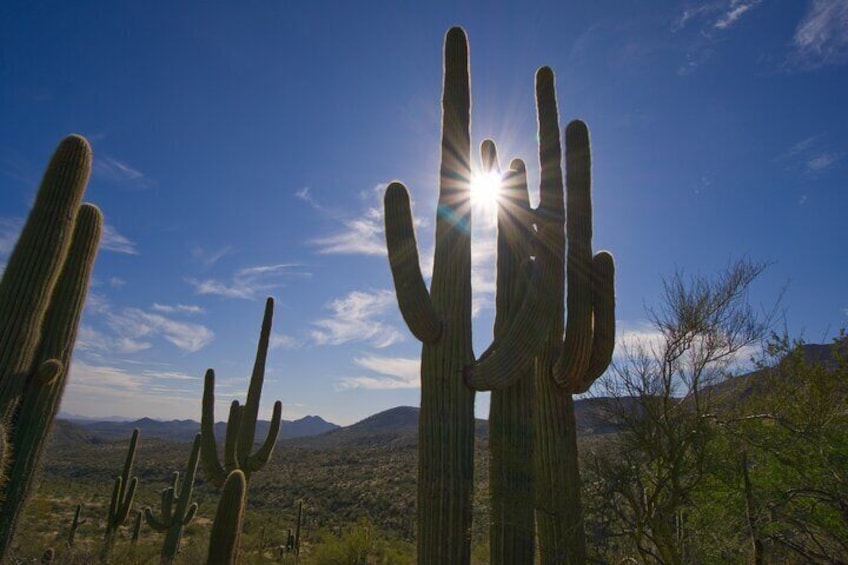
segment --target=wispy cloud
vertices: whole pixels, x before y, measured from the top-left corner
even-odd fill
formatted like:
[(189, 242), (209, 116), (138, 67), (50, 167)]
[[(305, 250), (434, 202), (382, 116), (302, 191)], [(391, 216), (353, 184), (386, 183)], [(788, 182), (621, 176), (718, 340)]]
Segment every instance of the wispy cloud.
[(325, 307), (332, 311), (332, 316), (312, 322), (318, 328), (309, 333), (312, 339), (317, 345), (339, 345), (350, 342), (367, 342), (378, 348), (383, 348), (402, 340), (403, 336), (396, 328), (381, 319), (392, 308), (396, 308), (395, 294), (387, 289), (374, 292), (353, 291), (344, 297), (333, 301)]
[(97, 178), (110, 183), (137, 188), (147, 188), (151, 186), (152, 182), (144, 173), (130, 165), (126, 162), (107, 155), (95, 157), (93, 164), (93, 175)]
[(815, 135), (803, 139), (796, 143), (774, 160), (782, 164), (789, 170), (801, 171), (807, 177), (814, 178), (823, 174), (839, 164), (845, 158), (846, 152), (834, 149), (823, 135)]
[(420, 384), (420, 360), (394, 357), (368, 356), (353, 359), (355, 364), (367, 370), (378, 374), (378, 376), (362, 376), (348, 377), (340, 379), (336, 386), (336, 390), (361, 389), (403, 389), (418, 388)]
[(789, 62), (790, 66), (810, 70), (829, 65), (840, 64), (848, 61), (848, 0), (811, 0), (805, 14), (795, 30), (792, 44), (794, 49)]
[[(87, 301), (86, 312), (92, 315), (86, 317), (86, 322), (80, 329), (76, 346), (79, 350), (97, 353), (111, 353), (130, 354), (152, 348), (155, 339), (163, 339), (183, 351), (191, 353), (202, 349), (214, 340), (214, 333), (206, 326), (174, 320), (159, 313), (147, 311), (137, 308), (114, 309), (103, 296), (90, 294)], [(95, 327), (94, 322), (98, 322), (100, 327)]]
[(359, 194), (367, 203), (366, 207), (353, 218), (350, 213), (333, 210), (318, 202), (309, 189), (305, 188), (297, 192), (296, 196), (324, 215), (338, 222), (341, 226), (328, 235), (312, 239), (307, 242), (318, 249), (319, 254), (386, 255), (384, 232), (384, 215), (382, 203), (382, 196), (385, 191), (386, 184), (380, 184), (367, 191), (363, 191)]
[(732, 26), (746, 13), (760, 3), (760, 0), (732, 0), (727, 9), (723, 11), (715, 22), (714, 27), (721, 30), (729, 29)]
[(230, 254), (233, 250), (233, 246), (225, 246), (216, 250), (210, 251), (196, 245), (191, 251), (192, 258), (198, 261), (202, 264), (204, 269), (210, 268), (218, 262), (222, 258)]
[(100, 248), (105, 250), (132, 255), (138, 255), (136, 244), (123, 235), (119, 233), (115, 227), (106, 223), (104, 226), (100, 244)]
[(272, 349), (284, 349), (288, 350), (300, 348), (303, 344), (301, 340), (293, 336), (285, 334), (275, 333), (271, 333), (269, 347)]
[(230, 298), (253, 300), (265, 293), (281, 286), (280, 279), (290, 277), (310, 277), (311, 273), (303, 269), (303, 265), (293, 263), (259, 266), (240, 269), (234, 274), (228, 283), (217, 279), (208, 279), (200, 280), (188, 277), (185, 281), (194, 286), (197, 294), (202, 295), (215, 295)]
[(108, 282), (109, 286), (113, 288), (121, 288), (126, 285), (126, 281), (125, 280), (118, 277), (110, 277), (109, 281)]
[(166, 313), (174, 313), (197, 314), (203, 313), (204, 309), (200, 306), (194, 305), (176, 304), (178, 305), (168, 305), (157, 303), (153, 303), (152, 308), (155, 312)]

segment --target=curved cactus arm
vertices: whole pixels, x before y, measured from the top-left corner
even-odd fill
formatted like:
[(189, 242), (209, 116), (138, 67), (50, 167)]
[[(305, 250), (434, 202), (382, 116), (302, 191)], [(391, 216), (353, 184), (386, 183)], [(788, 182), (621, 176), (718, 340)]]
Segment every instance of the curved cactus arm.
[(269, 430), (263, 445), (253, 454), (249, 456), (245, 467), (250, 472), (255, 472), (261, 469), (268, 462), (276, 444), (281, 425), (282, 405), (281, 401), (276, 401), (274, 405), (272, 417)]
[(178, 491), (177, 490), (179, 478), (179, 472), (173, 473), (172, 486), (162, 490), (162, 498), (161, 502), (163, 519), (168, 522), (172, 521), (174, 514), (174, 501)]
[(188, 508), (182, 522), (184, 526), (189, 524), (196, 514), (198, 507), (198, 503), (194, 502)]
[(239, 430), (242, 424), (243, 406), (235, 399), (231, 404), (226, 430), (224, 448), (224, 467), (226, 474), (240, 468), (237, 451), (238, 445)]
[(123, 524), (127, 517), (132, 506), (138, 485), (138, 477), (134, 477), (130, 480), (129, 487), (126, 491), (126, 496), (120, 506), (120, 511), (116, 517), (117, 521), (117, 525)]
[(214, 429), (214, 410), (215, 398), (214, 394), (215, 374), (213, 369), (208, 369), (205, 375), (202, 405), (201, 430), (201, 464), (207, 479), (215, 485), (220, 488), (226, 479), (226, 472), (219, 459)]
[(207, 561), (207, 565), (234, 565), (237, 560), (242, 525), (244, 514), (246, 483), (245, 475), (237, 469), (228, 475), (220, 498), (211, 530), (209, 550)]
[(239, 468), (244, 468), (248, 458), (253, 448), (261, 395), (264, 380), (265, 368), (270, 340), (273, 318), (274, 301), (272, 297), (267, 297), (266, 302), (255, 361), (240, 421), (237, 448), (237, 456), (239, 463)]
[(576, 120), (569, 123), (566, 129), (567, 221), (567, 313), (564, 342), (553, 371), (553, 376), (558, 385), (578, 389), (588, 368), (592, 350), (592, 288), (591, 284), (592, 262), (591, 239), (592, 235), (591, 182), (591, 160), (588, 128), (584, 122)]
[(115, 521), (114, 517), (118, 515), (120, 494), (122, 490), (122, 479), (120, 476), (115, 478), (112, 494), (110, 501), (110, 506), (108, 511), (107, 532), (107, 537), (111, 531), (115, 528)]
[(170, 528), (170, 523), (161, 521), (156, 518), (151, 507), (146, 507), (144, 511), (145, 515), (145, 520), (148, 525), (154, 530), (161, 533), (166, 531)]
[(385, 227), (388, 255), (398, 302), (401, 313), (412, 334), (423, 343), (434, 343), (439, 339), (442, 330), (441, 321), (433, 306), (421, 272), (408, 191), (401, 182), (393, 182), (388, 187), (384, 197), (385, 219)]
[(614, 260), (610, 253), (603, 251), (593, 257), (592, 274), (593, 337), (592, 344), (592, 352), (588, 367), (583, 378), (574, 390), (575, 395), (586, 392), (595, 380), (603, 374), (611, 362), (615, 343), (615, 303), (614, 280)]

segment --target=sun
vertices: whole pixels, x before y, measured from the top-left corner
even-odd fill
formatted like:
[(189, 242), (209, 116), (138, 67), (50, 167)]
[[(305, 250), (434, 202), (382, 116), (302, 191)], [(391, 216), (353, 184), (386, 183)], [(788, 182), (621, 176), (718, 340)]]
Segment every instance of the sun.
[(496, 212), (502, 179), (500, 174), (493, 171), (484, 173), (479, 173), (472, 176), (470, 186), (470, 195), (472, 207), (476, 207), (485, 212)]

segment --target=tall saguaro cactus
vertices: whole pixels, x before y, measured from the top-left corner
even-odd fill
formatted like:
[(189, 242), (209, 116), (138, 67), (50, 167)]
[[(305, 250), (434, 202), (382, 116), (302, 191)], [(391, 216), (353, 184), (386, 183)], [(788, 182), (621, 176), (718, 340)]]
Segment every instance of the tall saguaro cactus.
[(264, 442), (257, 451), (253, 452), (259, 407), (272, 324), (274, 301), (269, 297), (266, 302), (265, 310), (255, 362), (244, 407), (236, 399), (232, 402), (227, 424), (224, 447), (224, 465), (220, 463), (214, 431), (214, 371), (210, 368), (205, 375), (201, 425), (201, 461), (206, 477), (218, 487), (222, 487), (229, 473), (237, 469), (243, 471), (245, 481), (249, 481), (250, 475), (265, 466), (273, 451), (280, 428), (282, 405), (279, 400), (275, 402), (269, 432)]
[(408, 192), (400, 182), (389, 184), (384, 198), (387, 248), (397, 297), (402, 315), (413, 335), (423, 342), (421, 365), (421, 409), (419, 419), (418, 522), (418, 563), (470, 563), (471, 500), (473, 477), (474, 415), (474, 391), (464, 380), (495, 381), (514, 378), (515, 369), (529, 365), (535, 353), (533, 344), (545, 312), (539, 292), (531, 292), (533, 284), (527, 285), (528, 291), (516, 315), (476, 362), (472, 348), (471, 306), (470, 99), (467, 38), (462, 28), (451, 28), (445, 38), (440, 184), (433, 271), (429, 292), (421, 273)]
[(106, 521), (105, 541), (101, 556), (103, 560), (107, 560), (114, 544), (118, 528), (125, 522), (132, 507), (138, 484), (138, 477), (131, 477), (133, 464), (139, 437), (139, 429), (135, 428), (133, 432), (128, 449), (122, 474), (115, 479)]
[(84, 138), (72, 134), (61, 142), (47, 168), (30, 214), (0, 282), (0, 426), (2, 430), (0, 462), (5, 482), (0, 493), (2, 508), (0, 515), (0, 561), (8, 554), (21, 512), (32, 488), (34, 476), (65, 387), (72, 352), (102, 228), (102, 215), (96, 207), (81, 202), (91, 169), (91, 149)]
[[(573, 121), (566, 127), (566, 198), (564, 202), (558, 115), (553, 72), (544, 66), (536, 75), (536, 92), (539, 127), (541, 180), (539, 208), (535, 211), (536, 220), (545, 234), (537, 252), (551, 268), (555, 279), (552, 317), (548, 323), (545, 345), (535, 362), (536, 398), (534, 460), (539, 553), (543, 564), (583, 564), (586, 557), (576, 439), (576, 427), (572, 394), (586, 391), (594, 380), (601, 375), (610, 362), (614, 344), (614, 269), (612, 256), (604, 251), (592, 257), (591, 165), (588, 129), (583, 122)], [(567, 301), (567, 320), (562, 313)]]
[(179, 482), (179, 472), (174, 472), (172, 485), (162, 492), (161, 509), (161, 518), (157, 518), (150, 507), (145, 508), (146, 521), (155, 531), (167, 533), (160, 557), (160, 564), (169, 564), (173, 562), (178, 551), (184, 527), (188, 525), (194, 517), (198, 507), (196, 502), (190, 504), (197, 469), (201, 443), (201, 435), (196, 435), (181, 486)]

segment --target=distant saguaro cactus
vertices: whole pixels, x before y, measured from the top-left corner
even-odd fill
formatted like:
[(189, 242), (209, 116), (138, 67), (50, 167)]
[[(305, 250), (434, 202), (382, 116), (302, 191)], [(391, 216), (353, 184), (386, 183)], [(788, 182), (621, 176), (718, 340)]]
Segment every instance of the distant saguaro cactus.
[(81, 203), (91, 168), (91, 148), (83, 137), (72, 135), (62, 141), (50, 161), (25, 226), (6, 266), (0, 286), (0, 465), (4, 480), (0, 492), (0, 561), (6, 559), (22, 510), (32, 488), (35, 473), (64, 390), (77, 330), (99, 242), (102, 226), (102, 215), (95, 206)]
[[(544, 347), (535, 362), (536, 408), (534, 414), (535, 441), (534, 448), (537, 528), (540, 558), (543, 564), (581, 564), (587, 561), (580, 490), (573, 394), (584, 392), (604, 372), (612, 357), (615, 331), (614, 296), (614, 267), (612, 255), (603, 251), (592, 256), (591, 160), (588, 127), (581, 121), (574, 120), (566, 127), (566, 196), (564, 200), (560, 141), (554, 75), (550, 68), (543, 67), (536, 74), (536, 91), (539, 132), (539, 151), (541, 172), (540, 203), (535, 212), (536, 221), (546, 235), (538, 247), (538, 253), (551, 266), (555, 277), (552, 315), (549, 319)], [(567, 320), (563, 313), (567, 305)]]
[(214, 432), (214, 389), (215, 375), (213, 370), (209, 369), (205, 376), (201, 424), (201, 463), (206, 477), (218, 487), (222, 487), (231, 471), (238, 469), (244, 473), (245, 481), (249, 481), (250, 475), (264, 467), (270, 458), (277, 440), (281, 421), (282, 404), (279, 400), (275, 402), (269, 432), (264, 442), (257, 451), (253, 452), (260, 400), (264, 378), (265, 366), (270, 339), (274, 302), (270, 296), (266, 302), (265, 310), (255, 362), (244, 407), (236, 399), (232, 402), (227, 425), (224, 446), (224, 465), (220, 463), (217, 444)]
[(73, 547), (75, 539), (76, 532), (79, 526), (85, 524), (88, 520), (81, 518), (82, 504), (77, 504), (72, 522), (69, 531), (67, 542), (68, 548)]
[(399, 181), (389, 184), (384, 199), (387, 249), (400, 311), (412, 334), (423, 342), (421, 369), (421, 409), (419, 418), (418, 523), (418, 562), (462, 564), (470, 561), (471, 494), (473, 485), (474, 391), (465, 381), (500, 383), (514, 382), (521, 369), (531, 363), (544, 332), (547, 309), (537, 286), (544, 280), (544, 269), (538, 263), (532, 267), (536, 274), (527, 286), (522, 304), (488, 349), (475, 361), (472, 345), (471, 308), (470, 119), (470, 98), (467, 38), (462, 28), (451, 28), (445, 38), (440, 186), (433, 271), (429, 292), (421, 273), (407, 189)]
[(184, 527), (188, 525), (194, 517), (198, 507), (196, 502), (189, 504), (192, 495), (201, 444), (201, 434), (196, 435), (181, 487), (179, 483), (179, 472), (174, 472), (172, 485), (162, 492), (161, 510), (162, 518), (157, 518), (150, 507), (145, 508), (146, 521), (155, 531), (167, 533), (160, 557), (160, 563), (166, 565), (172, 563), (178, 551)]
[(130, 442), (122, 474), (116, 477), (108, 511), (106, 524), (105, 541), (101, 555), (102, 559), (107, 560), (113, 547), (118, 528), (125, 523), (133, 503), (138, 484), (138, 477), (131, 477), (133, 464), (139, 436), (139, 429), (135, 428), (133, 432)]
[(237, 561), (244, 511), (246, 491), (246, 480), (243, 472), (239, 470), (233, 470), (228, 476), (224, 484), (212, 527), (209, 550), (207, 560), (207, 565), (234, 565)]

